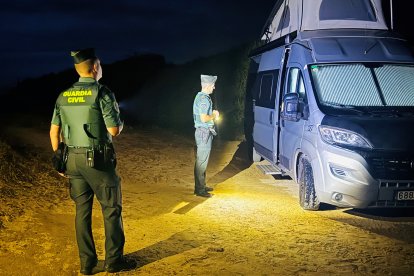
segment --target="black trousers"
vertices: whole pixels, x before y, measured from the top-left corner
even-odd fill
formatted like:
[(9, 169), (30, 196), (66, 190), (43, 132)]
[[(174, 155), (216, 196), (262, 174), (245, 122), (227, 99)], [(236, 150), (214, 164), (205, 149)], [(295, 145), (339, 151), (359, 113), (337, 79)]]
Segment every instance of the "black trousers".
[(105, 234), (105, 261), (110, 264), (116, 262), (123, 256), (123, 252), (125, 240), (121, 213), (122, 211), (122, 200), (120, 180), (112, 164), (108, 164), (103, 168), (98, 169), (87, 166), (86, 161), (86, 150), (76, 152), (69, 152), (66, 168), (66, 173), (69, 177), (70, 187), (70, 194), (76, 205), (76, 217), (75, 222), (77, 243), (78, 245), (81, 267), (93, 266), (97, 260), (97, 256), (92, 231), (92, 210), (94, 194), (101, 205), (104, 220)]

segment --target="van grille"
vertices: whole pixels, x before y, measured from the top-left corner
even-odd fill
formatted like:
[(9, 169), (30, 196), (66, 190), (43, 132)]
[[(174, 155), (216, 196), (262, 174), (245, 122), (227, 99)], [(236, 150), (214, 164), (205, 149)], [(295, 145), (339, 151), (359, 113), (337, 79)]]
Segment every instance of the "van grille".
[(393, 179), (397, 180), (410, 179), (414, 179), (414, 156), (412, 157), (379, 157), (368, 157), (367, 159), (372, 176), (377, 179)]

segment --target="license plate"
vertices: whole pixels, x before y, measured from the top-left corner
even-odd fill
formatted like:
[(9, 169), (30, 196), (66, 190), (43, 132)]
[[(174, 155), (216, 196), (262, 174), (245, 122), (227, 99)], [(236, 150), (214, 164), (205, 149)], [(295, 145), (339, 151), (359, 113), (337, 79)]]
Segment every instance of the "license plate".
[(398, 191), (397, 194), (397, 200), (414, 200), (414, 191)]

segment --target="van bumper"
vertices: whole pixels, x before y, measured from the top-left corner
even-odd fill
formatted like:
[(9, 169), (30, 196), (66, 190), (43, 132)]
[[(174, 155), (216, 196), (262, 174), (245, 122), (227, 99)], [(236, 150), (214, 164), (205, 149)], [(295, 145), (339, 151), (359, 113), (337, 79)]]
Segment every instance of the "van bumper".
[(374, 177), (369, 170), (370, 165), (366, 159), (358, 153), (348, 150), (329, 146), (329, 150), (322, 151), (318, 164), (322, 178), (319, 183), (323, 183), (322, 187), (316, 187), (320, 201), (342, 207), (363, 208), (388, 207), (414, 207), (414, 200), (397, 200), (397, 194), (401, 191), (414, 191), (414, 180), (379, 179)]

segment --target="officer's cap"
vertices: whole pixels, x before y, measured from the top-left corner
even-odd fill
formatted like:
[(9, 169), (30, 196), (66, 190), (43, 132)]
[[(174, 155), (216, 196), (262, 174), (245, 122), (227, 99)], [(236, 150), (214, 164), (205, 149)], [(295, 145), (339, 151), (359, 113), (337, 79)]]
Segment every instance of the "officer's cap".
[(94, 48), (86, 48), (88, 49), (83, 49), (79, 50), (71, 51), (71, 56), (73, 57), (75, 65), (83, 62), (89, 59), (96, 58)]
[(201, 83), (202, 85), (207, 84), (214, 84), (216, 82), (217, 78), (217, 76), (203, 75), (201, 75)]

